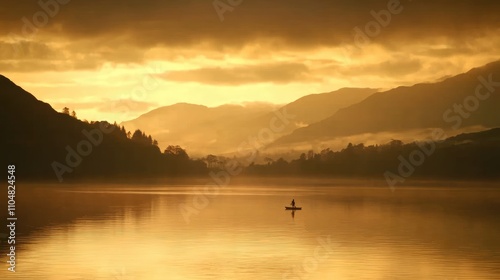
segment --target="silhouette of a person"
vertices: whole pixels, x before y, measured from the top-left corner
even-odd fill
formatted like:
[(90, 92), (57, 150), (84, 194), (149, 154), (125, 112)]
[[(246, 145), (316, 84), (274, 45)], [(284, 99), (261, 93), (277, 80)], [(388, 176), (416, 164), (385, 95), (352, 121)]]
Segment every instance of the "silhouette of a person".
[(295, 207), (295, 203), (294, 199), (292, 199), (291, 206), (294, 207)]

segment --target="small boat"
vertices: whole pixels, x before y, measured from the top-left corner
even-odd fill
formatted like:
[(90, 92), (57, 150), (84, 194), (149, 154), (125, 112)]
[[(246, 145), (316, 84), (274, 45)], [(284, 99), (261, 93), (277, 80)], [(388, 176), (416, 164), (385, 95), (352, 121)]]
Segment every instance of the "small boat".
[(302, 207), (290, 206), (285, 206), (285, 210), (302, 210)]

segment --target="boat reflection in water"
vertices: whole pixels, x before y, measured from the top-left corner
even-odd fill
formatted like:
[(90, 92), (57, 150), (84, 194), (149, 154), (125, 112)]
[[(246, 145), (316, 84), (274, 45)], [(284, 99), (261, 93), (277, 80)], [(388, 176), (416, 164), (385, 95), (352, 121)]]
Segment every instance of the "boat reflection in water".
[(294, 205), (292, 206), (285, 206), (285, 210), (291, 210), (291, 215), (293, 219), (295, 216), (295, 211), (300, 210), (302, 210), (302, 207), (298, 207)]

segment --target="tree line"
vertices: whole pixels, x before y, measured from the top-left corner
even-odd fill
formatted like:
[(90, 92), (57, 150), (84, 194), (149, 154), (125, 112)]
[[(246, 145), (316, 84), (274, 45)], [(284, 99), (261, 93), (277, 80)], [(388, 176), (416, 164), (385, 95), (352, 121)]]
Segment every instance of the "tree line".
[[(434, 144), (435, 146), (429, 154), (419, 153), (419, 157), (415, 157), (415, 151), (421, 151), (422, 143), (416, 142), (406, 144), (399, 140), (395, 140), (383, 145), (350, 144), (340, 151), (333, 151), (328, 148), (318, 152), (311, 151), (301, 154), (299, 158), (287, 161), (282, 158), (263, 164), (250, 164), (245, 170), (245, 174), (256, 176), (303, 176), (376, 177), (383, 178), (389, 171), (391, 176), (409, 177), (405, 175), (428, 178), (485, 179), (495, 179), (500, 178), (500, 130), (496, 129), (482, 133), (457, 136)], [(400, 175), (403, 171), (405, 176)]]

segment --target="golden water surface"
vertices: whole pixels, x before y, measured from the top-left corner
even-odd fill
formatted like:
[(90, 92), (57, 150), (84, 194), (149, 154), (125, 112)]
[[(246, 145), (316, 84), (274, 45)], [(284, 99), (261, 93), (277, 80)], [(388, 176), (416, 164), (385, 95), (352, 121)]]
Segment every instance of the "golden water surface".
[[(0, 279), (115, 279), (119, 280), (138, 279), (319, 279), (500, 279), (500, 189), (485, 188), (471, 183), (469, 187), (439, 187), (427, 186), (398, 188), (393, 193), (389, 188), (348, 185), (241, 185), (224, 187), (216, 194), (204, 195), (204, 185), (94, 185), (90, 184), (70, 185), (19, 185), (17, 194), (16, 273), (7, 272), (7, 247), (4, 239), (1, 248), (3, 268), (0, 272)], [(283, 210), (293, 197), (302, 210), (293, 212)]]

